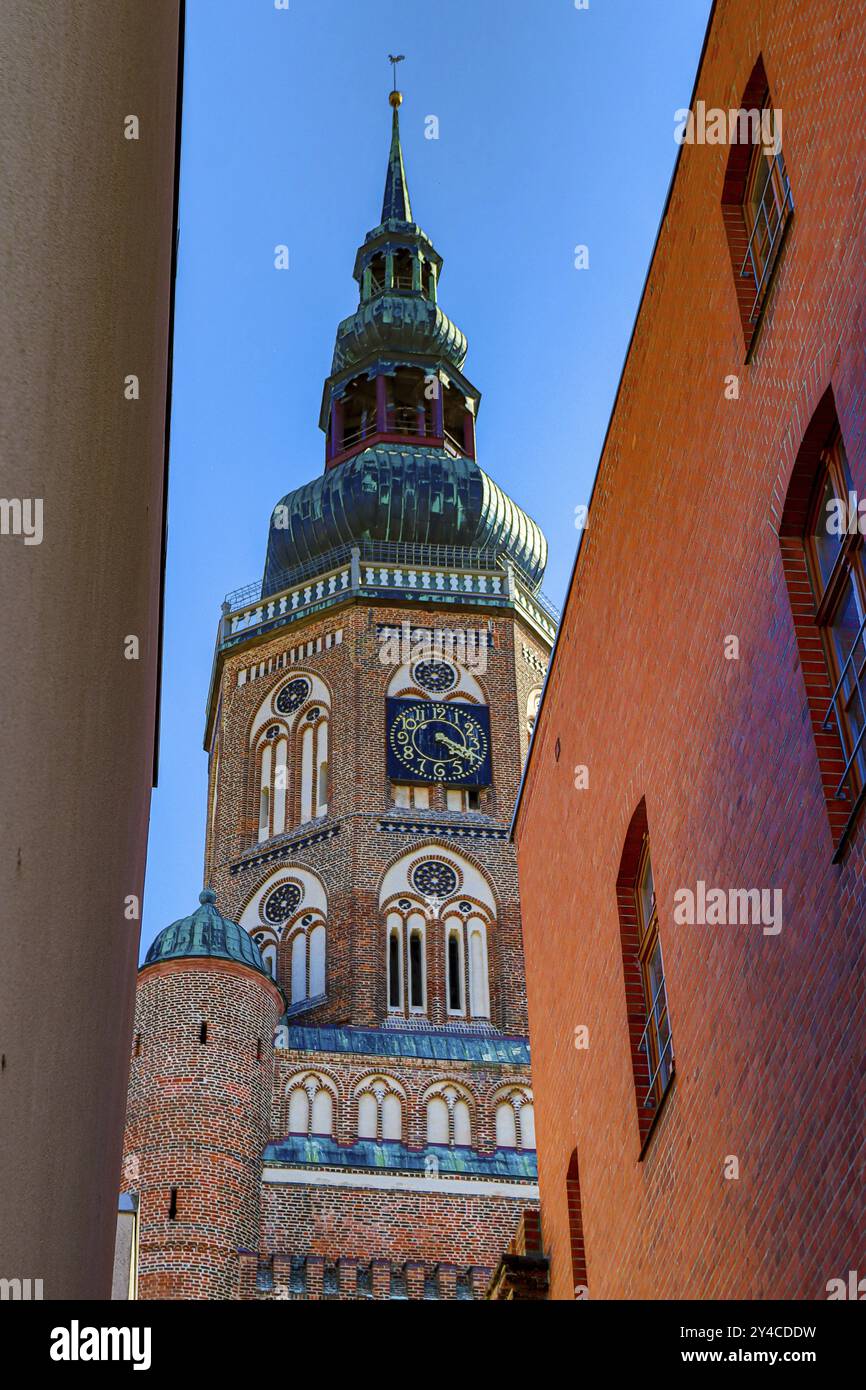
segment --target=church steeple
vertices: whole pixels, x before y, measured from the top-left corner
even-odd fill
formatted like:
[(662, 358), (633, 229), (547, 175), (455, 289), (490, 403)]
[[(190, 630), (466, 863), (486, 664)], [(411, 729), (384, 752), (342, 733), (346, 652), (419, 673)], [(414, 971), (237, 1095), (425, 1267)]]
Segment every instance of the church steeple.
[(395, 89), (390, 93), (389, 100), (393, 109), (392, 124), (392, 134), (381, 220), (383, 224), (392, 221), (411, 223), (412, 219), (411, 207), (405, 171), (399, 128), (399, 107), (402, 102), (402, 94)]
[(391, 92), (392, 130), (381, 222), (368, 232), (357, 252), (353, 272), (360, 296), (356, 310), (338, 325), (331, 370), (324, 384), (319, 424), (325, 435), (325, 474), (284, 496), (272, 517), (264, 583), (265, 593), (279, 590), (288, 571), (338, 547), (367, 540), (422, 545), (494, 548), (506, 551), (532, 583), (539, 582), (546, 562), (546, 542), (538, 527), (498, 487), (476, 462), (476, 424), (481, 394), (464, 372), (467, 339), (438, 303), (442, 258), (424, 230), (413, 220), (401, 146), (398, 111), (403, 99), (395, 84)]

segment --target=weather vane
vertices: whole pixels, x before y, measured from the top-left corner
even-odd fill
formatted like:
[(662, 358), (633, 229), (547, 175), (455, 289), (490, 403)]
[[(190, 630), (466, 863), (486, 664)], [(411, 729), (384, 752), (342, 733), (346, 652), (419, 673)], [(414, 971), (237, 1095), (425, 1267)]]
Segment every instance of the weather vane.
[(405, 55), (396, 55), (388, 54), (388, 61), (392, 64), (393, 74), (393, 90), (397, 91), (396, 80), (396, 74), (397, 64), (405, 60)]

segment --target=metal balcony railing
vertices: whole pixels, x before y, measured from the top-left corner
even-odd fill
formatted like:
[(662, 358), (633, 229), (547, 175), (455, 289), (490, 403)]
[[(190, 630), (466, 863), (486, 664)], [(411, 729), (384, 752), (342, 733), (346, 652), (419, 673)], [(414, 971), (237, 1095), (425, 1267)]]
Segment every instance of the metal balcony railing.
[(750, 278), (755, 286), (755, 295), (749, 318), (749, 323), (754, 323), (758, 317), (781, 244), (783, 232), (793, 208), (792, 192), (782, 156), (779, 152), (771, 162), (766, 184), (756, 214), (740, 273), (742, 278)]

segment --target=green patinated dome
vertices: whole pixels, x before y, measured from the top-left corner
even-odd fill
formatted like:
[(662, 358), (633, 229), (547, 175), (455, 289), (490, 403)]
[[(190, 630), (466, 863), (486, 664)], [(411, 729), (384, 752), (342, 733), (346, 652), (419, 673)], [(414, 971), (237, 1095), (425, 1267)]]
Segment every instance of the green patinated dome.
[(337, 374), (355, 365), (372, 359), (382, 353), (399, 353), (443, 359), (459, 369), (463, 367), (468, 349), (467, 341), (463, 333), (437, 305), (419, 295), (383, 293), (360, 305), (357, 311), (338, 326), (331, 374)]
[(392, 134), (381, 219), (359, 248), (353, 273), (361, 291), (357, 310), (339, 324), (331, 372), (324, 385), (320, 423), (326, 439), (326, 473), (284, 495), (272, 512), (262, 593), (268, 597), (286, 586), (286, 574), (307, 568), (336, 550), (365, 542), (491, 550), (510, 558), (534, 587), (540, 585), (547, 559), (547, 544), (539, 527), (476, 463), (476, 423), (481, 394), (463, 374), (468, 341), (438, 304), (438, 288), (443, 259), (413, 217), (400, 139), (397, 94), (393, 94)]
[(277, 592), (284, 571), (317, 558), (334, 548), (364, 540), (501, 549), (535, 582), (540, 582), (547, 560), (547, 543), (538, 525), (507, 496), (474, 460), (423, 446), (379, 444), (363, 451), (287, 495), (279, 502), (271, 522), (263, 593)]
[(242, 927), (221, 915), (215, 906), (216, 896), (211, 890), (204, 890), (200, 895), (200, 905), (192, 914), (176, 921), (161, 931), (150, 946), (142, 968), (166, 960), (188, 958), (213, 958), (235, 961), (270, 977), (257, 945)]

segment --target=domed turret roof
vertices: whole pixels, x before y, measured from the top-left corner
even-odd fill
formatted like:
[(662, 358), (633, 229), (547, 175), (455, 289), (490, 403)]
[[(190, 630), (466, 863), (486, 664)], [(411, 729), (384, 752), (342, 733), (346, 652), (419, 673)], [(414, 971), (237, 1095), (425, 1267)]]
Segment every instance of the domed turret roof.
[(364, 540), (501, 549), (511, 557), (534, 582), (540, 580), (547, 562), (547, 543), (538, 525), (501, 490), (473, 459), (452, 456), (440, 449), (381, 443), (358, 454), (319, 477), (287, 494), (276, 507), (270, 530), (264, 586), (265, 595), (279, 589), (284, 571), (322, 556), (335, 547)]
[(142, 968), (164, 960), (188, 958), (214, 958), (234, 961), (271, 977), (257, 945), (247, 932), (236, 923), (222, 916), (216, 908), (216, 894), (207, 888), (200, 893), (199, 907), (191, 914), (176, 921), (162, 930), (150, 946)]

